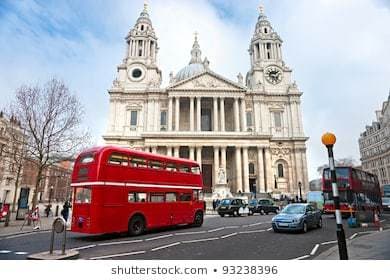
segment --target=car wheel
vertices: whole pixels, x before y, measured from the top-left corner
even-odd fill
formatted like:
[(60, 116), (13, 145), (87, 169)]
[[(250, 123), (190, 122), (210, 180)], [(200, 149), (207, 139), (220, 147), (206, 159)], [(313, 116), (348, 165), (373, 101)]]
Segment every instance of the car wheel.
[(236, 210), (234, 210), (233, 214), (234, 218), (236, 216), (238, 216), (238, 211)]
[(281, 211), (278, 209), (277, 209), (275, 210), (275, 214), (277, 214)]
[(220, 217), (224, 217), (226, 215), (224, 214), (220, 214), (219, 213)]
[(270, 212), (265, 212), (266, 215), (270, 214), (268, 213)]
[(275, 227), (273, 227), (273, 231), (276, 233), (277, 233), (281, 232)]
[(204, 218), (203, 220), (203, 212), (199, 211), (197, 212), (196, 213), (194, 219), (193, 226), (198, 227), (202, 226)]
[(248, 215), (251, 216), (254, 214), (252, 210), (249, 210), (249, 211)]
[(303, 222), (302, 232), (305, 233), (308, 231), (308, 227), (306, 221)]
[(260, 212), (261, 215), (264, 215), (265, 213), (263, 209), (261, 209)]
[(135, 216), (130, 220), (128, 227), (128, 231), (129, 235), (134, 236), (135, 236), (139, 235), (143, 233), (145, 229), (145, 221), (143, 217), (139, 215)]
[(322, 218), (320, 218), (317, 225), (317, 228), (322, 228)]

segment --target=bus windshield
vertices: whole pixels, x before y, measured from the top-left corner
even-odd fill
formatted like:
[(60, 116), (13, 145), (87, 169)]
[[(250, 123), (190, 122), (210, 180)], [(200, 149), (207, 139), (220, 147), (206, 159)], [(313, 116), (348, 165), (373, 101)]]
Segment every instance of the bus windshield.
[[(348, 191), (339, 191), (339, 198), (340, 202), (345, 203), (352, 203), (353, 201), (353, 196), (352, 192)], [(324, 199), (326, 204), (333, 203), (333, 193), (331, 192), (324, 192), (323, 195), (324, 195)]]
[(79, 204), (86, 203), (91, 203), (91, 189), (82, 187), (77, 187), (75, 193), (75, 203), (81, 203)]
[[(349, 179), (350, 175), (350, 172), (348, 167), (336, 167), (336, 178), (338, 179), (342, 178), (345, 179)], [(324, 170), (324, 179), (328, 180), (331, 179), (330, 170), (329, 168), (328, 168)]]

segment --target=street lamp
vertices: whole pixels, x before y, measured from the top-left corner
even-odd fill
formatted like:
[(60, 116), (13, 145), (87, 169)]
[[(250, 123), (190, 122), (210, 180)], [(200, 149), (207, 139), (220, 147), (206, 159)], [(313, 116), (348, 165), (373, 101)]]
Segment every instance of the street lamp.
[(54, 187), (53, 186), (53, 185), (50, 186), (49, 199), (49, 204), (51, 204), (52, 195)]
[(302, 196), (302, 191), (301, 186), (302, 188), (302, 184), (299, 180), (298, 184), (300, 197), (300, 202), (302, 202), (303, 201)]
[(328, 151), (329, 163), (330, 170), (331, 176), (332, 187), (333, 197), (335, 208), (335, 212), (337, 228), (336, 229), (338, 243), (339, 251), (339, 256), (341, 260), (347, 260), (348, 256), (345, 236), (340, 209), (340, 202), (336, 174), (334, 161), (333, 150), (333, 146), (336, 142), (336, 138), (334, 134), (328, 132), (324, 134), (321, 138), (322, 142), (326, 147)]

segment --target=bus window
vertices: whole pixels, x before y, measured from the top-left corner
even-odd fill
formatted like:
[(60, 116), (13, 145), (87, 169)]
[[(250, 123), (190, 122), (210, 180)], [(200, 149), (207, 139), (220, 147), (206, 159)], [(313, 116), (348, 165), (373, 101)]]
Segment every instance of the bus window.
[(89, 188), (85, 188), (79, 187), (80, 188), (76, 188), (75, 195), (75, 203), (91, 203), (91, 191)]
[(147, 194), (145, 193), (129, 193), (128, 196), (128, 202), (146, 202)]
[(176, 165), (173, 163), (167, 163), (166, 168), (168, 171), (176, 171)]
[(150, 197), (150, 201), (153, 202), (164, 202), (164, 194), (151, 194)]
[(147, 163), (145, 159), (139, 158), (131, 158), (130, 162), (131, 164), (131, 166), (136, 167), (140, 167), (145, 168), (147, 167)]
[(165, 201), (168, 202), (175, 202), (176, 200), (176, 193), (166, 193), (166, 196)]
[(187, 166), (179, 166), (179, 172), (188, 173), (192, 172), (191, 171), (189, 167)]
[(79, 160), (79, 163), (84, 164), (92, 163), (94, 160), (93, 154), (88, 154), (81, 156)]
[(163, 163), (159, 161), (149, 161), (149, 166), (154, 169), (163, 169)]
[(191, 194), (189, 193), (180, 193), (179, 197), (179, 201), (191, 201)]
[(194, 174), (200, 174), (201, 172), (200, 171), (200, 167), (199, 166), (195, 166), (191, 168), (191, 172)]
[(108, 160), (109, 165), (110, 164), (117, 165), (128, 166), (128, 156), (123, 154), (114, 153), (112, 154), (111, 154)]

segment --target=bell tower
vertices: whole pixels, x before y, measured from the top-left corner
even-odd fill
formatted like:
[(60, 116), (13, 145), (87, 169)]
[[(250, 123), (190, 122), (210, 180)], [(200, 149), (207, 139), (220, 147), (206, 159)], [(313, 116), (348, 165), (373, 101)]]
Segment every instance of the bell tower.
[(274, 30), (270, 22), (264, 12), (263, 6), (260, 6), (258, 20), (256, 24), (255, 31), (252, 37), (248, 51), (250, 56), (251, 68), (247, 75), (246, 80), (247, 86), (252, 89), (277, 86), (285, 84), (281, 82), (289, 82), (290, 75), (284, 72), (292, 72), (284, 63), (282, 55), (282, 40)]
[(118, 66), (118, 70), (119, 74), (115, 84), (121, 85), (125, 88), (134, 89), (159, 88), (161, 84), (161, 72), (156, 65), (158, 49), (158, 40), (156, 36), (148, 13), (147, 4), (144, 4), (144, 8), (134, 26), (129, 32), (125, 39), (126, 41), (126, 53), (122, 64)]

